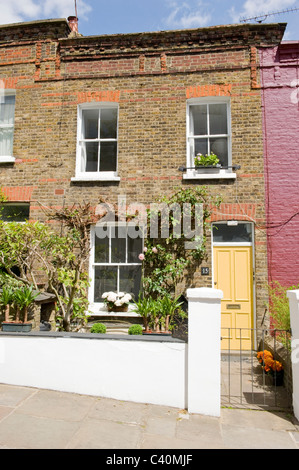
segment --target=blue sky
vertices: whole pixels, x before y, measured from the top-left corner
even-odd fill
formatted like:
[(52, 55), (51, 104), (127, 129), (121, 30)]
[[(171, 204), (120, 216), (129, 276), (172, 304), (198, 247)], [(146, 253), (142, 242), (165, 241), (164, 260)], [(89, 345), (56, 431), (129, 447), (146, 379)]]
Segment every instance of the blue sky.
[[(176, 29), (195, 28), (225, 24), (239, 23), (241, 18), (249, 18), (288, 9), (299, 8), (299, 0), (215, 0), (211, 1), (203, 0), (107, 0), (77, 0), (77, 6), (79, 21), (79, 30), (84, 36), (93, 35), (150, 31)], [(67, 17), (75, 13), (75, 0), (0, 0), (0, 24), (4, 24), (42, 19)], [(299, 40), (298, 24), (299, 20), (299, 9), (298, 11), (268, 17), (264, 22), (287, 22), (288, 25), (284, 40)]]

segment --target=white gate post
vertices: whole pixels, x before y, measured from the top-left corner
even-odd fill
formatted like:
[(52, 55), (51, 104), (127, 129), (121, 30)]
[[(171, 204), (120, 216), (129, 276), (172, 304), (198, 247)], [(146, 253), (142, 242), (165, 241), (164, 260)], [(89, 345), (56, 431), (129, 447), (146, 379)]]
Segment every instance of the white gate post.
[(290, 317), (292, 336), (292, 356), (291, 354), (292, 362), (293, 390), (293, 409), (295, 417), (299, 420), (299, 290), (295, 290), (293, 291), (287, 291), (287, 296), (289, 300), (290, 310)]
[(221, 402), (221, 300), (223, 296), (223, 292), (219, 290), (208, 288), (187, 289), (188, 309), (188, 412), (218, 417), (220, 416)]

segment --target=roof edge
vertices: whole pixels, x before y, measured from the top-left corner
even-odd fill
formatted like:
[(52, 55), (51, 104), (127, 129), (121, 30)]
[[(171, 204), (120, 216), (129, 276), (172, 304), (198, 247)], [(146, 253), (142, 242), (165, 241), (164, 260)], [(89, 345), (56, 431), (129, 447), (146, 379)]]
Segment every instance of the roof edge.
[(58, 18), (56, 19), (47, 19), (39, 20), (24, 22), (14, 23), (4, 24), (0, 24), (0, 29), (16, 28), (24, 26), (35, 26), (41, 24), (45, 24), (64, 23), (68, 25), (68, 21), (64, 18)]

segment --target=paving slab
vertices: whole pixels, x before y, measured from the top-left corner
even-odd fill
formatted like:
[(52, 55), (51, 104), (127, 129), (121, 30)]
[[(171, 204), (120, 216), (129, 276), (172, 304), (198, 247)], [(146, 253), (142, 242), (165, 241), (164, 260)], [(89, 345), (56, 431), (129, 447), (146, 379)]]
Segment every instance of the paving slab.
[(18, 413), (54, 419), (69, 421), (81, 421), (88, 413), (94, 405), (94, 398), (87, 396), (78, 395), (69, 393), (68, 394), (56, 391), (40, 390), (30, 396), (22, 403), (18, 406)]
[(79, 423), (70, 422), (62, 420), (57, 420), (20, 414), (16, 412), (0, 422), (0, 445), (5, 446), (11, 449), (63, 449), (68, 443), (79, 427)]
[(140, 447), (141, 435), (141, 430), (139, 426), (125, 424), (121, 422), (117, 422), (104, 420), (95, 420), (89, 419), (84, 421), (84, 422), (76, 434), (70, 440), (70, 441), (66, 447), (68, 449), (136, 449)]
[(221, 408), (221, 417), (212, 417), (187, 413), (187, 411), (170, 407), (121, 401), (99, 397), (88, 396), (62, 392), (4, 385), (0, 384), (0, 449), (97, 449), (116, 450), (120, 453), (123, 449), (138, 450), (162, 450), (235, 449), (299, 449), (299, 426), (290, 413), (245, 409)]
[(6, 406), (10, 406), (14, 407), (17, 406), (29, 397), (38, 391), (35, 389), (23, 387), (18, 387), (10, 385), (1, 384), (0, 389), (0, 405)]

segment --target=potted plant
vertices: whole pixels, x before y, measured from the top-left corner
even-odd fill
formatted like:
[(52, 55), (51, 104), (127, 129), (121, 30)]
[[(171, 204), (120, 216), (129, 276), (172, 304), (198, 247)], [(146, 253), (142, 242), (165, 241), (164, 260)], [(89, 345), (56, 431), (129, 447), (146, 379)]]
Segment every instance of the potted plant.
[(260, 363), (261, 364), (264, 371), (267, 375), (271, 375), (273, 379), (273, 385), (278, 386), (279, 386), (283, 385), (284, 371), (282, 363), (274, 359), (273, 354), (269, 351), (265, 350), (257, 353), (257, 358)]
[[(2, 330), (5, 331), (30, 332), (32, 328), (32, 323), (28, 321), (28, 311), (30, 306), (34, 301), (38, 297), (39, 293), (34, 291), (32, 286), (25, 286), (14, 291), (12, 295), (12, 304), (15, 309), (15, 321), (6, 321), (2, 323)], [(20, 318), (23, 317), (23, 319)]]
[(150, 332), (149, 326), (153, 319), (154, 305), (154, 300), (150, 297), (143, 297), (140, 293), (138, 300), (134, 302), (134, 307), (133, 312), (138, 314), (142, 317), (143, 321), (144, 330), (145, 334)]
[(105, 292), (102, 296), (109, 312), (127, 312), (129, 304), (132, 299), (132, 297), (130, 294), (121, 292), (117, 293), (113, 292)]
[(204, 168), (205, 169), (209, 168), (213, 169), (217, 169), (221, 168), (221, 166), (219, 158), (212, 152), (209, 154), (203, 155), (200, 153), (197, 154), (194, 160), (195, 167), (196, 169), (200, 169)]
[(4, 311), (4, 320), (5, 322), (9, 322), (10, 307), (12, 305), (13, 301), (13, 292), (11, 288), (9, 287), (3, 287), (2, 290), (0, 297), (0, 305)]
[(172, 326), (171, 323), (175, 314), (177, 313), (178, 315), (182, 317), (186, 315), (184, 311), (181, 309), (181, 305), (184, 303), (179, 301), (180, 296), (176, 298), (173, 298), (169, 295), (165, 295), (160, 301), (160, 309), (162, 320), (163, 325), (165, 333), (171, 334), (170, 331)]

